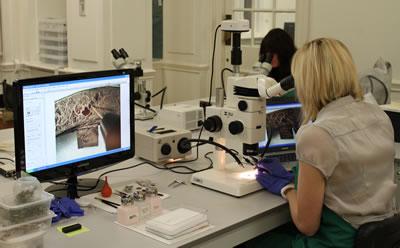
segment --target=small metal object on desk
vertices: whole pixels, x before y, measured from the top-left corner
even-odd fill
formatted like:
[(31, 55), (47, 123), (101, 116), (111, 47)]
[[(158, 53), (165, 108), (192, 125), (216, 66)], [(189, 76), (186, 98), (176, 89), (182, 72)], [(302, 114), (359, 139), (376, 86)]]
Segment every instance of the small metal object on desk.
[(180, 180), (175, 180), (169, 184), (168, 187), (172, 187), (174, 188), (179, 186), (183, 184), (186, 185), (186, 183), (184, 181)]
[(143, 187), (147, 187), (149, 185), (153, 183), (149, 180), (147, 179), (144, 180), (137, 180), (136, 183), (141, 186)]
[(124, 188), (124, 192), (129, 193), (131, 193), (133, 190), (133, 185), (126, 185)]
[(114, 194), (115, 194), (121, 197), (124, 196), (128, 195), (130, 194), (122, 191), (116, 190), (115, 189)]

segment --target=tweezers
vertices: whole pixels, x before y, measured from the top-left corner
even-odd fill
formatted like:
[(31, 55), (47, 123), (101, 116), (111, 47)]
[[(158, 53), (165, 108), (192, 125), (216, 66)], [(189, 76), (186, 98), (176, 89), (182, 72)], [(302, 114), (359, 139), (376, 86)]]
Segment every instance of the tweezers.
[(114, 208), (118, 208), (119, 205), (120, 207), (120, 204), (106, 200), (96, 197), (94, 199), (101, 201), (101, 202)]

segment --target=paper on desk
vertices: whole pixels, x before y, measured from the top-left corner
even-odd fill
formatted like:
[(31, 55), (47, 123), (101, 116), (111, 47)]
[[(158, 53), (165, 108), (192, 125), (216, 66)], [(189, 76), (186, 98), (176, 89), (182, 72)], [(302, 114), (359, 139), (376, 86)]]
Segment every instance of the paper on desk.
[(126, 228), (156, 240), (166, 244), (170, 245), (195, 236), (201, 233), (209, 230), (213, 228), (215, 226), (209, 225), (201, 228), (189, 233), (185, 234), (174, 239), (169, 240), (156, 235), (147, 231), (145, 223), (140, 224), (131, 226), (126, 226), (121, 224), (117, 222), (113, 222), (115, 223)]

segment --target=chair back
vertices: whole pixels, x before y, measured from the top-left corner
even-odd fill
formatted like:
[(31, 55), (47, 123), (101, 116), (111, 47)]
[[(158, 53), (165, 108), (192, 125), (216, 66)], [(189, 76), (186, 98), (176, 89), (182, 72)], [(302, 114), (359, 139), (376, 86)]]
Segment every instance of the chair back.
[(13, 111), (14, 107), (16, 104), (15, 93), (14, 89), (12, 85), (8, 84), (6, 80), (3, 80), (2, 84), (3, 90), (3, 96), (4, 106), (6, 110)]
[(381, 221), (367, 223), (360, 226), (357, 233), (355, 240), (354, 247), (357, 248), (400, 248), (400, 215), (396, 215)]

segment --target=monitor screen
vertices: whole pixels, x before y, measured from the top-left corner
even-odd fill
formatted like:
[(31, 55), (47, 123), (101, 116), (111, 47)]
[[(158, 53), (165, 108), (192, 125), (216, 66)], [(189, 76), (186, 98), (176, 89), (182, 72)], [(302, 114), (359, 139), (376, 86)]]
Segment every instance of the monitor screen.
[(269, 136), (271, 139), (267, 152), (274, 152), (279, 151), (294, 150), (296, 145), (295, 136), (299, 128), (301, 123), (300, 118), (301, 108), (301, 104), (297, 102), (293, 101), (283, 102), (279, 102), (267, 103), (266, 110), (266, 137), (265, 141), (259, 143), (259, 148), (263, 150), (268, 142)]
[(133, 70), (113, 70), (51, 76), (43, 78), (25, 79), (14, 83), (16, 94), (17, 103), (15, 123), (16, 157), (17, 171), (24, 171), (39, 178), (40, 180), (66, 178), (83, 174), (125, 159), (133, 157), (134, 153), (133, 82)]

